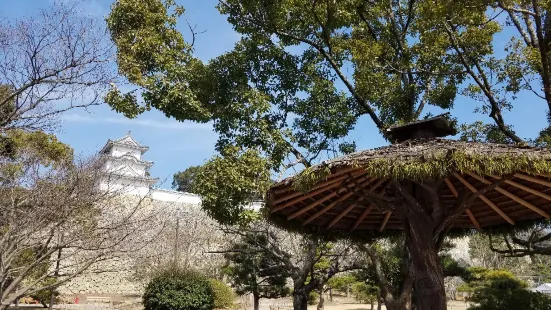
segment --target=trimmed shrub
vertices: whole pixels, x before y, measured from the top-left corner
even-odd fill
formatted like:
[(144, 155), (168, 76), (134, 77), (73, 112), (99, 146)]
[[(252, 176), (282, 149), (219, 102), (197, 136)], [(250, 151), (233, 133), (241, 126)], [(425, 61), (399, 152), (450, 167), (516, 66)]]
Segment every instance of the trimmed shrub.
[(513, 309), (546, 310), (551, 309), (551, 298), (545, 295), (527, 290), (527, 284), (518, 279), (510, 272), (501, 270), (474, 270), (468, 284), (461, 287), (460, 290), (470, 293), (470, 301), (476, 304), (468, 308), (470, 310), (490, 310)]
[(212, 310), (214, 306), (214, 301), (212, 289), (209, 279), (195, 272), (174, 268), (170, 268), (157, 274), (148, 284), (143, 295), (143, 302), (145, 310)]
[(352, 291), (357, 301), (361, 303), (372, 303), (376, 301), (378, 288), (374, 286), (368, 285), (367, 283), (363, 282), (357, 282), (352, 285)]
[(230, 308), (233, 304), (235, 298), (235, 294), (229, 286), (222, 282), (215, 279), (210, 279), (210, 283), (213, 295), (214, 301), (214, 309), (223, 309)]
[(310, 291), (308, 298), (308, 302), (307, 300), (308, 305), (317, 305), (319, 303), (320, 299), (320, 295), (317, 293), (312, 291), (311, 293)]

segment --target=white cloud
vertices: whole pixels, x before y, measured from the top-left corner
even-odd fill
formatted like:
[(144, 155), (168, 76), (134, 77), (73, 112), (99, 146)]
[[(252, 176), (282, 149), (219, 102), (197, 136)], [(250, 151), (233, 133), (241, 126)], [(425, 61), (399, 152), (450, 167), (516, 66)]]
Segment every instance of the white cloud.
[(119, 117), (104, 117), (74, 114), (65, 114), (63, 117), (63, 121), (67, 122), (84, 123), (107, 123), (123, 125), (135, 125), (145, 127), (161, 129), (180, 130), (203, 130), (212, 131), (212, 123), (202, 123), (186, 122), (184, 123), (173, 120), (166, 119), (161, 121), (150, 119), (131, 119)]

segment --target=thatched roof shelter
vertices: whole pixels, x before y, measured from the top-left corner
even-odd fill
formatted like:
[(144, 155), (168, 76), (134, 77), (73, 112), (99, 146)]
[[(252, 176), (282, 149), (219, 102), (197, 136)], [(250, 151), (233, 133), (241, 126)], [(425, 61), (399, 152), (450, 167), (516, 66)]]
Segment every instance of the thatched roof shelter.
[[(460, 214), (453, 223), (453, 228), (486, 228), (506, 223), (513, 224), (534, 219), (551, 218), (551, 150), (539, 148), (457, 141), (438, 138), (425, 139), (421, 138), (402, 142), (370, 150), (358, 152), (330, 160), (306, 170), (297, 176), (288, 178), (276, 184), (270, 189), (268, 203), (271, 218), (283, 226), (330, 229), (346, 232), (395, 230), (403, 228), (400, 218), (388, 205), (397, 195), (393, 181), (438, 182), (437, 190), (442, 204), (452, 207), (462, 191), (475, 193), (490, 186), (504, 176), (506, 180), (479, 195), (469, 208)], [(399, 128), (399, 140), (403, 140), (404, 126)], [(442, 127), (442, 118), (436, 118), (438, 126)], [(446, 129), (440, 129), (444, 135), (451, 132)]]
[(268, 193), (267, 206), (271, 220), (283, 227), (321, 233), (336, 232), (362, 236), (369, 236), (383, 232), (403, 231), (412, 267), (406, 278), (412, 276), (413, 290), (417, 309), (446, 309), (446, 302), (442, 267), (437, 253), (450, 230), (481, 229), (551, 218), (551, 150), (529, 147), (447, 140), (442, 138), (455, 132), (446, 117), (440, 116), (428, 120), (419, 121), (389, 129), (386, 136), (395, 141), (392, 145), (355, 153), (330, 160), (309, 168), (298, 175), (284, 180), (272, 186)]

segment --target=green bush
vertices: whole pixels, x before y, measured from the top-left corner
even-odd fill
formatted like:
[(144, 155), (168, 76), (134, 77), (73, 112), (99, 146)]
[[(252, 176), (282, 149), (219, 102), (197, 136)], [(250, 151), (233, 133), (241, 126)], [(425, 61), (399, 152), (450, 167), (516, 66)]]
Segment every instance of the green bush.
[(361, 303), (370, 303), (375, 301), (376, 300), (377, 292), (377, 287), (371, 286), (364, 282), (357, 282), (352, 285), (352, 291), (356, 299), (357, 300)]
[(320, 299), (320, 295), (318, 293), (314, 292), (310, 292), (308, 298), (308, 302), (307, 300), (308, 305), (316, 305), (318, 304)]
[(209, 279), (195, 272), (175, 268), (171, 268), (160, 272), (148, 283), (143, 296), (144, 310), (211, 310), (214, 306), (214, 302), (213, 293)]
[(472, 276), (470, 282), (460, 289), (471, 294), (470, 301), (477, 304), (468, 308), (470, 310), (486, 310), (515, 309), (546, 310), (551, 309), (551, 297), (539, 293), (528, 291), (526, 283), (518, 279), (511, 272), (500, 270), (476, 270), (476, 272), (471, 272)]
[(235, 296), (233, 291), (229, 286), (222, 282), (211, 278), (210, 283), (214, 300), (214, 308), (219, 309), (223, 309), (231, 307), (233, 304)]

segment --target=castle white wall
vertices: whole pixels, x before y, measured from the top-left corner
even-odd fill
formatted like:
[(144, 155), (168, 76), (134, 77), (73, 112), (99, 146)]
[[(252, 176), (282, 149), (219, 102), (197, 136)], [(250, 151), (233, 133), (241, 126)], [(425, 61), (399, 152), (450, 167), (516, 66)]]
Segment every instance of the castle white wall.
[(119, 157), (125, 154), (129, 153), (137, 159), (141, 160), (141, 151), (139, 150), (128, 147), (118, 145), (113, 147), (112, 147), (110, 156), (111, 155), (115, 157)]
[(184, 193), (180, 192), (161, 189), (157, 189), (153, 188), (150, 194), (151, 199), (158, 201), (169, 202), (177, 202), (189, 204), (198, 205), (202, 202), (199, 196), (189, 193)]
[(120, 178), (118, 178), (115, 182), (116, 176), (110, 176), (110, 179), (106, 179), (101, 182), (99, 186), (100, 190), (103, 190), (108, 192), (117, 193), (142, 197), (149, 195), (150, 191), (149, 184), (145, 181), (135, 180), (131, 180)]
[[(130, 295), (141, 294), (144, 284), (135, 279), (136, 272), (173, 259), (173, 250), (175, 240), (180, 244), (179, 248), (183, 250), (180, 257), (182, 265), (205, 270), (220, 270), (219, 266), (223, 264), (223, 256), (216, 254), (212, 254), (210, 250), (215, 249), (226, 242), (226, 238), (217, 227), (216, 223), (200, 208), (201, 200), (198, 195), (151, 187), (153, 179), (146, 176), (147, 164), (137, 163), (130, 159), (119, 158), (129, 153), (140, 161), (142, 156), (141, 151), (117, 144), (111, 147), (109, 155), (116, 158), (106, 158), (103, 169), (106, 173), (104, 178), (99, 185), (100, 190), (121, 194), (119, 198), (124, 205), (131, 206), (139, 201), (144, 207), (147, 213), (155, 216), (156, 229), (145, 229), (150, 233), (155, 234), (156, 239), (138, 252), (129, 253), (118, 258), (104, 261), (96, 265), (90, 270), (79, 276), (59, 289), (62, 294), (69, 295)], [(246, 208), (256, 210), (260, 210), (262, 203), (252, 203)], [(179, 224), (179, 239), (174, 238), (175, 233), (174, 226), (177, 220)], [(121, 177), (120, 174), (137, 178)], [(158, 236), (154, 230), (161, 229)], [(133, 231), (137, 236), (141, 232)]]
[(131, 160), (123, 158), (114, 160), (110, 159), (106, 160), (105, 165), (104, 163), (104, 168), (107, 173), (115, 173), (133, 176), (145, 176), (147, 169), (147, 163), (134, 162)]

